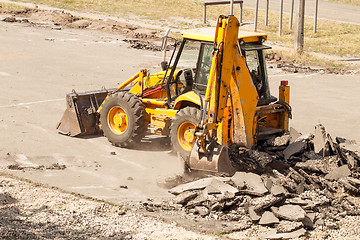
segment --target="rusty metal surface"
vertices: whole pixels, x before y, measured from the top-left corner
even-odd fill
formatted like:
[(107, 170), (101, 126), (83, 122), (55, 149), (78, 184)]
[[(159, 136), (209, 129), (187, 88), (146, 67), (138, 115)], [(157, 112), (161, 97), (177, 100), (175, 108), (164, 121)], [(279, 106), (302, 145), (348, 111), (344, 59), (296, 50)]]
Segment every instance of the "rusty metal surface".
[(66, 109), (60, 122), (57, 127), (58, 132), (67, 135), (71, 136), (86, 135), (96, 134), (100, 132), (99, 123), (99, 117), (96, 111), (102, 103), (108, 94), (114, 91), (115, 89), (105, 90), (92, 91), (81, 93), (76, 93), (73, 89), (73, 92), (66, 95), (67, 109)]

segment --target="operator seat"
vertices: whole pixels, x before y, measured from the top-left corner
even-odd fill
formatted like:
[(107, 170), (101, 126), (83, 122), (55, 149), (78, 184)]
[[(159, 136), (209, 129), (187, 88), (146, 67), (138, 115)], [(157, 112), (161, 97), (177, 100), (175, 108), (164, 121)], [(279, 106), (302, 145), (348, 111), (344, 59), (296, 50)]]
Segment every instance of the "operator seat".
[(186, 84), (186, 85), (183, 91), (182, 90), (182, 94), (183, 94), (192, 90), (193, 90), (194, 84), (193, 80), (192, 69), (185, 69), (184, 72), (184, 76)]

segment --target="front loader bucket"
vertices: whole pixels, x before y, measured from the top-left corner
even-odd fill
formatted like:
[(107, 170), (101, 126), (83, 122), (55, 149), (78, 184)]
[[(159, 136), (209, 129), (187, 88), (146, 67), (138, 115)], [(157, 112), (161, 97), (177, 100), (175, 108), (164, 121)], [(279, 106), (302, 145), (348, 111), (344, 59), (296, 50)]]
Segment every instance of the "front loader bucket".
[(115, 89), (108, 90), (104, 89), (104, 90), (93, 91), (81, 93), (76, 93), (73, 89), (73, 92), (66, 95), (67, 108), (64, 113), (62, 118), (58, 124), (57, 128), (58, 132), (63, 134), (72, 136), (83, 135), (95, 134), (100, 132), (98, 124), (98, 116), (97, 111), (99, 107), (110, 92), (114, 91)]
[(232, 165), (230, 161), (228, 152), (228, 148), (219, 144), (215, 144), (212, 149), (209, 153), (203, 153), (199, 152), (199, 147), (195, 143), (190, 153), (189, 164), (189, 169), (194, 170), (203, 171), (215, 173), (225, 173), (231, 176), (236, 172)]

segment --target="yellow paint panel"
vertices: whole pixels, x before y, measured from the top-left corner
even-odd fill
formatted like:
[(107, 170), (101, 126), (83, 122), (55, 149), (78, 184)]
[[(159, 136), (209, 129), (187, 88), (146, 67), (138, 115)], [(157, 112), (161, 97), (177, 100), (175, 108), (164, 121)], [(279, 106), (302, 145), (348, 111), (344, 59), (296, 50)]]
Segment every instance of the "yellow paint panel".
[[(282, 101), (286, 102), (288, 105), (290, 101), (290, 87), (288, 86), (284, 86), (280, 85), (279, 88), (279, 100)], [(285, 113), (284, 120), (284, 124), (283, 128), (286, 130), (289, 130), (289, 117), (288, 113)]]
[(258, 94), (255, 86), (254, 85), (247, 67), (245, 58), (241, 56), (238, 52), (236, 52), (235, 65), (234, 73), (231, 79), (231, 94), (233, 106), (234, 107), (233, 112), (233, 142), (239, 144), (246, 146), (244, 147), (251, 148), (255, 144), (254, 139), (256, 128), (256, 124), (254, 120), (256, 110), (256, 106), (258, 101)]
[[(204, 31), (203, 32), (199, 32), (199, 30), (193, 30), (186, 31), (182, 33), (183, 38), (201, 41), (214, 42), (215, 38), (215, 33), (213, 28), (211, 29), (204, 29), (206, 30), (201, 29), (200, 31)], [(266, 41), (267, 37), (268, 36), (264, 33), (250, 32), (241, 30), (238, 34), (238, 40), (243, 39), (245, 43), (246, 42), (255, 42), (259, 41), (259, 37), (263, 37)]]
[(191, 102), (199, 106), (201, 106), (201, 104), (200, 97), (193, 91), (189, 91), (191, 92), (188, 92), (179, 96), (175, 101), (174, 105), (174, 109), (179, 109), (182, 102), (186, 101)]
[(168, 135), (169, 133), (169, 128), (170, 122), (174, 117), (177, 112), (176, 110), (167, 109), (163, 108), (150, 109), (146, 108), (147, 113), (150, 115), (150, 128), (151, 132), (156, 134), (163, 135)]

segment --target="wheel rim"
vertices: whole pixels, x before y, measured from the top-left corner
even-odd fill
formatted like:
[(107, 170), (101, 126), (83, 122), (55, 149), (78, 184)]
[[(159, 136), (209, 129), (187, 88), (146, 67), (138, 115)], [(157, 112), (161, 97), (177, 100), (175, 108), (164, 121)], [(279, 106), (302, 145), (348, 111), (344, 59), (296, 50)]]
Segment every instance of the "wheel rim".
[(194, 134), (192, 130), (194, 130), (196, 125), (190, 122), (183, 122), (179, 127), (177, 133), (179, 145), (185, 150), (190, 152), (195, 142)]
[(108, 124), (111, 129), (115, 134), (120, 135), (124, 133), (127, 129), (128, 125), (128, 118), (126, 113), (122, 107), (116, 106), (117, 107), (112, 107), (108, 113)]

